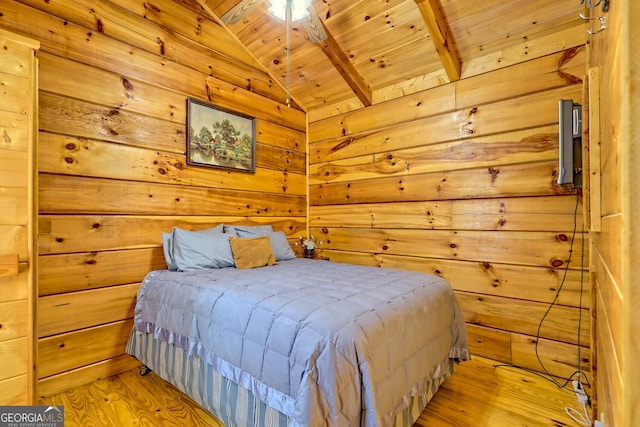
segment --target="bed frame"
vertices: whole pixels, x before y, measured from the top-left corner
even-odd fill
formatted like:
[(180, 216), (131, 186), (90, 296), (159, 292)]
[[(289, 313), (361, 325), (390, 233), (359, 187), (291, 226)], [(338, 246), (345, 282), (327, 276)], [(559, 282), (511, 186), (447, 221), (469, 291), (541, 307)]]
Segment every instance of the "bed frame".
[[(222, 376), (197, 356), (188, 356), (183, 349), (155, 338), (150, 334), (135, 331), (131, 333), (127, 346), (127, 353), (133, 355), (145, 365), (141, 373), (148, 368), (183, 392), (222, 421), (226, 427), (287, 427), (288, 417), (258, 399), (248, 390)], [(395, 427), (411, 427), (444, 381), (454, 373), (455, 362), (448, 358), (443, 364), (445, 368), (441, 375), (431, 380), (428, 384), (424, 394), (414, 397), (410, 405), (396, 416)]]

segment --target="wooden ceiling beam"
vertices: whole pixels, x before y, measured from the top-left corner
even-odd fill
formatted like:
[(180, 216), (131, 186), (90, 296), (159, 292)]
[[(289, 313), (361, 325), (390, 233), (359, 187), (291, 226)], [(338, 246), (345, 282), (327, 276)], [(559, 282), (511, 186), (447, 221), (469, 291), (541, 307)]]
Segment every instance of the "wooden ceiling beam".
[(317, 43), (329, 60), (359, 99), (365, 107), (372, 106), (372, 90), (350, 61), (348, 57), (328, 30), (322, 21), (318, 20), (322, 26), (326, 34), (326, 38), (324, 41)]
[[(371, 106), (373, 97), (372, 90), (350, 61), (346, 53), (342, 50), (337, 41), (333, 38), (321, 19), (316, 14), (305, 21), (304, 27), (308, 34), (310, 40), (320, 47), (328, 59), (345, 81), (364, 106)], [(245, 13), (257, 5), (258, 0), (196, 0), (196, 2), (218, 22), (225, 25), (225, 21), (234, 22)], [(280, 85), (279, 79), (273, 79)], [(222, 15), (222, 19), (217, 16)]]
[(438, 4), (438, 0), (414, 0), (419, 9), (430, 34), (446, 73), (450, 81), (456, 81), (460, 79), (461, 73), (461, 62), (456, 52), (454, 41)]
[[(243, 16), (251, 11), (258, 6), (261, 0), (248, 0), (239, 2), (222, 15), (221, 16), (221, 21), (227, 25), (231, 25), (236, 23), (241, 20)], [(213, 11), (216, 12), (216, 10)]]

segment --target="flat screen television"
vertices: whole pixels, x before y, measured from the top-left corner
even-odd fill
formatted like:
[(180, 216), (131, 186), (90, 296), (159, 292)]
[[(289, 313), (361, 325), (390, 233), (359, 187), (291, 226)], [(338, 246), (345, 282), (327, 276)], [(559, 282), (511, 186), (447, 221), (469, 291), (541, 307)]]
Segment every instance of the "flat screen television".
[(574, 187), (582, 187), (582, 106), (573, 102), (573, 100), (565, 100), (561, 99), (559, 102), (559, 157), (558, 184), (573, 184)]

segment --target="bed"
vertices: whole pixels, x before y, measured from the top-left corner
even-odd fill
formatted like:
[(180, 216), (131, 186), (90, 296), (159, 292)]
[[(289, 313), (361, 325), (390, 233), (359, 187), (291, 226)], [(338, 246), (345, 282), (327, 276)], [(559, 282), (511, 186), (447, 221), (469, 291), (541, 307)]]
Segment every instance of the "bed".
[(200, 268), (183, 271), (159, 270), (148, 273), (139, 289), (133, 328), (126, 351), (215, 415), (227, 426), (411, 426), (445, 379), (453, 373), (455, 363), (470, 359), (464, 321), (451, 288), (443, 278), (416, 272), (361, 266), (288, 256), (257, 268)]

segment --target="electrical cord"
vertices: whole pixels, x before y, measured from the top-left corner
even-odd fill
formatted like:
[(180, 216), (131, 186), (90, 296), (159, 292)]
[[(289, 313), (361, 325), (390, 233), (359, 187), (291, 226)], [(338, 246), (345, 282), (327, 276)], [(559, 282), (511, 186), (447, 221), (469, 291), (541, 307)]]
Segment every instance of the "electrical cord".
[[(583, 408), (583, 414), (571, 407), (565, 407), (566, 413), (578, 424), (586, 426), (592, 426), (592, 423), (589, 412), (586, 405), (590, 405), (590, 397), (586, 394), (579, 380), (573, 382), (574, 389), (577, 397)], [(580, 290), (580, 308), (578, 326), (578, 339), (577, 343), (578, 347), (578, 369), (579, 375), (582, 374), (580, 364), (581, 360), (580, 349), (581, 351), (580, 340), (582, 313), (582, 306), (584, 259), (584, 255), (583, 255), (581, 261)], [(584, 239), (582, 239), (582, 255), (584, 252)], [(584, 235), (584, 222), (581, 227), (581, 231)]]
[[(571, 407), (565, 407), (566, 412), (572, 420), (581, 425), (590, 426), (592, 425), (587, 406), (590, 402), (590, 398), (586, 393), (580, 382), (580, 378), (584, 376), (586, 384), (590, 386), (587, 376), (582, 372), (581, 365), (581, 335), (582, 313), (582, 300), (584, 281), (584, 238), (582, 239), (581, 248), (581, 261), (579, 311), (577, 343), (578, 359), (577, 370), (567, 380), (564, 384), (560, 384), (550, 373), (544, 365), (539, 355), (538, 346), (542, 324), (555, 304), (565, 283), (573, 253), (573, 249), (577, 228), (577, 212), (579, 205), (580, 191), (576, 192), (576, 201), (573, 218), (573, 230), (570, 244), (569, 255), (564, 271), (563, 277), (560, 285), (551, 303), (538, 324), (535, 347), (536, 357), (540, 365), (544, 371), (555, 384), (560, 387), (565, 388), (573, 376), (577, 374), (578, 380), (573, 380), (573, 387), (577, 397), (583, 408), (583, 414)], [(584, 223), (581, 228), (581, 233), (584, 234)]]
[[(578, 360), (578, 370), (571, 375), (564, 384), (559, 383), (546, 368), (539, 355), (539, 344), (541, 328), (546, 318), (557, 301), (566, 281), (570, 263), (573, 255), (573, 246), (575, 241), (575, 237), (577, 229), (577, 212), (579, 205), (579, 193), (577, 193), (573, 217), (573, 230), (570, 242), (569, 255), (564, 270), (562, 279), (553, 299), (538, 324), (536, 335), (535, 348), (536, 357), (543, 370), (549, 377), (549, 379), (559, 387), (565, 388), (575, 374), (581, 375), (580, 360)], [(579, 320), (578, 329), (578, 343), (580, 339), (580, 322)], [(581, 312), (582, 304), (580, 299), (580, 314)], [(581, 285), (580, 293), (582, 294), (582, 283)], [(578, 351), (580, 351), (580, 346), (578, 345)]]
[(579, 424), (585, 426), (592, 426), (591, 420), (587, 409), (587, 405), (582, 403), (584, 413), (581, 413), (577, 410), (571, 407), (565, 407), (565, 410), (569, 417)]
[[(578, 336), (577, 340), (578, 350), (578, 368), (567, 379), (564, 383), (559, 382), (548, 370), (544, 365), (539, 355), (538, 346), (542, 325), (553, 307), (555, 305), (564, 286), (573, 254), (573, 247), (577, 230), (577, 214), (581, 192), (577, 190), (576, 195), (576, 202), (573, 217), (573, 230), (570, 243), (569, 254), (564, 270), (561, 282), (550, 304), (538, 324), (535, 343), (535, 351), (536, 357), (545, 375), (527, 368), (515, 366), (511, 364), (499, 364), (493, 365), (494, 368), (501, 367), (512, 367), (526, 371), (537, 375), (551, 382), (564, 391), (575, 393), (583, 407), (584, 414), (571, 407), (565, 407), (566, 412), (572, 420), (581, 425), (590, 426), (592, 425), (587, 406), (590, 405), (590, 398), (586, 393), (580, 382), (580, 378), (583, 377), (586, 385), (591, 388), (588, 378), (581, 368), (581, 339), (582, 307), (582, 301), (584, 278), (584, 238), (582, 239), (581, 254), (580, 290), (579, 305)], [(573, 381), (573, 390), (566, 387)], [(584, 223), (580, 232), (584, 233)], [(572, 380), (576, 375), (578, 380)]]
[(577, 410), (572, 407), (565, 407), (565, 410), (569, 417), (573, 419), (577, 423), (584, 426), (592, 426), (591, 418), (587, 409), (587, 405), (590, 404), (589, 396), (585, 392), (580, 382), (578, 381), (573, 381), (573, 386), (577, 397), (583, 408), (583, 413), (581, 413)]

